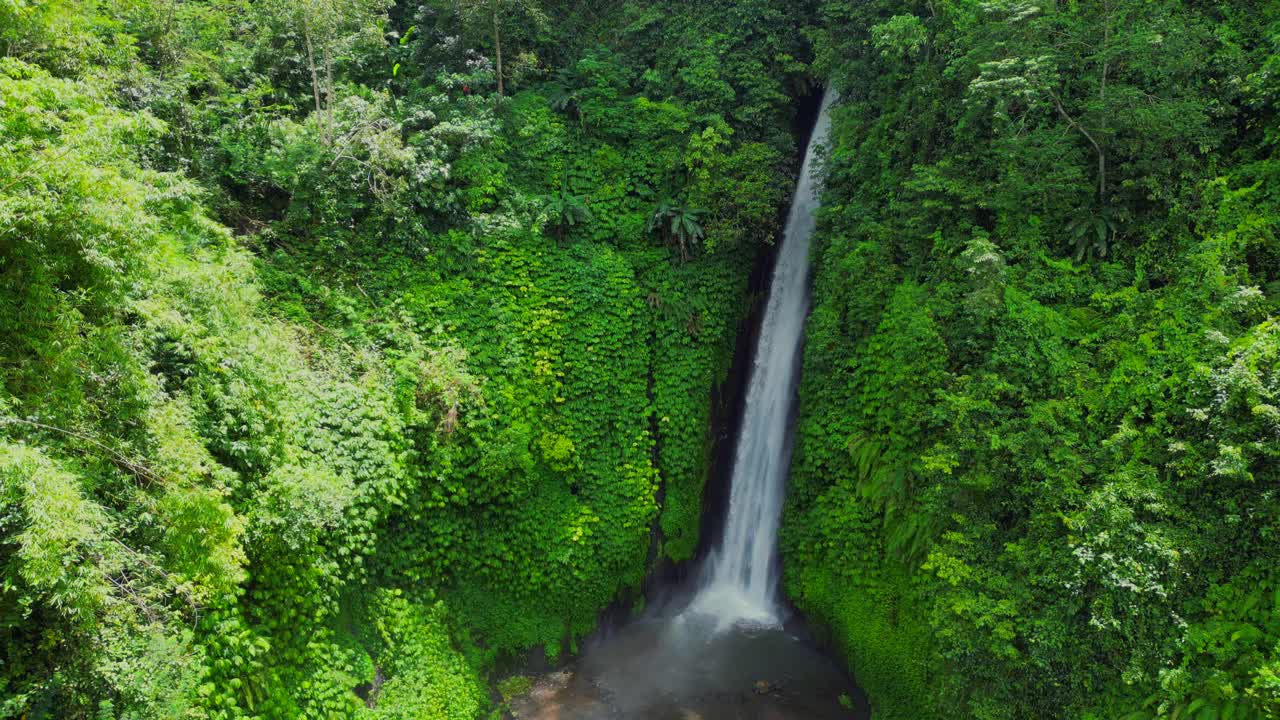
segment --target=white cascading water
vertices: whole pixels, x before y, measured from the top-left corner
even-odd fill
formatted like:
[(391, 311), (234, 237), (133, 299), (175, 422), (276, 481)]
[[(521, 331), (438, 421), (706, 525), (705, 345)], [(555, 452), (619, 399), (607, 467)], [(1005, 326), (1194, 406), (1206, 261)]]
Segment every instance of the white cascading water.
[(770, 293), (757, 343), (732, 470), (730, 503), (721, 543), (704, 568), (700, 586), (689, 610), (716, 617), (721, 627), (741, 622), (772, 625), (778, 622), (775, 563), (777, 538), (791, 454), (791, 416), (795, 399), (803, 327), (809, 308), (808, 280), (810, 239), (815, 227), (819, 181), (813, 170), (815, 150), (825, 143), (830, 129), (829, 109), (836, 92), (827, 89), (804, 159), (772, 277)]

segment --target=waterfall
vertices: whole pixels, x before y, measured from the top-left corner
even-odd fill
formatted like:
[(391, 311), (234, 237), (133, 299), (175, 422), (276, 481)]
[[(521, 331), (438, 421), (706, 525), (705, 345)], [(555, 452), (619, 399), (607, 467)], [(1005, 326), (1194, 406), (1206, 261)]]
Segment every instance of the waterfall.
[(699, 588), (689, 610), (717, 617), (721, 626), (738, 622), (776, 624), (777, 538), (791, 454), (791, 425), (798, 378), (802, 331), (809, 308), (808, 284), (810, 239), (815, 227), (819, 179), (814, 176), (814, 154), (825, 141), (830, 129), (829, 109), (837, 94), (828, 88), (804, 158), (771, 281), (770, 292), (755, 352), (733, 465), (728, 513), (720, 544), (703, 569)]

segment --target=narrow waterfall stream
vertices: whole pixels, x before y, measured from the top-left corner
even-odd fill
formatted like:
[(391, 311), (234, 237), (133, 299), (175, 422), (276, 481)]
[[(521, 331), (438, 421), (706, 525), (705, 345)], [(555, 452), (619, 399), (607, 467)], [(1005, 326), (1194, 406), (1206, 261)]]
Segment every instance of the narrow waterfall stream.
[(755, 352), (732, 473), (730, 501), (723, 539), (703, 571), (702, 584), (690, 610), (716, 616), (722, 625), (742, 621), (776, 625), (777, 536), (791, 454), (792, 418), (799, 370), (802, 333), (809, 306), (808, 280), (810, 239), (815, 228), (819, 179), (814, 172), (814, 150), (824, 144), (830, 129), (829, 108), (836, 94), (827, 90), (802, 165), (770, 286), (770, 292)]
[(525, 720), (862, 720), (869, 717), (866, 700), (840, 667), (805, 639), (803, 624), (786, 618), (777, 594), (777, 538), (791, 453), (791, 432), (803, 326), (808, 310), (809, 249), (818, 201), (813, 156), (830, 132), (829, 107), (836, 97), (827, 91), (806, 152), (775, 267), (751, 371), (732, 473), (729, 503), (722, 538), (697, 575), (695, 587), (676, 592), (679, 599), (591, 640), (575, 667), (539, 679), (534, 688), (511, 705), (513, 716)]

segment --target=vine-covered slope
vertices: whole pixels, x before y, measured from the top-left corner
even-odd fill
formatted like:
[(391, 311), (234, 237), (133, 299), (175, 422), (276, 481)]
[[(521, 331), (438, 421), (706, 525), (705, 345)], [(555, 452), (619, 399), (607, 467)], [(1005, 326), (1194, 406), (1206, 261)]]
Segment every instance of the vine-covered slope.
[(792, 3), (543, 3), (504, 1), (393, 3), (376, 0), (50, 2), (0, 1), (0, 280), (0, 717), (118, 718), (477, 717), (491, 708), (484, 675), (501, 658), (541, 644), (551, 656), (571, 650), (604, 607), (638, 589), (655, 546), (659, 557), (686, 561), (694, 550), (708, 451), (711, 389), (724, 378), (756, 257), (774, 234), (793, 174), (792, 96), (805, 90), (804, 46)]
[(1280, 715), (1280, 334), (1275, 320), (1280, 296), (1280, 166), (1276, 160), (1280, 20), (1275, 3), (1100, 0), (1096, 2), (924, 2), (822, 2), (817, 65), (840, 89), (816, 261), (815, 304), (808, 331), (796, 456), (784, 533), (787, 587), (798, 605), (825, 623), (877, 705), (877, 718), (1270, 718)]

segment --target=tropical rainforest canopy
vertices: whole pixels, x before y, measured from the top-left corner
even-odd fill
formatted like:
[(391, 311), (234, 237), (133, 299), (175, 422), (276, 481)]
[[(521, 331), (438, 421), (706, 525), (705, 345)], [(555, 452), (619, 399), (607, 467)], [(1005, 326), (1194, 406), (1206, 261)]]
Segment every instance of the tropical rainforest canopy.
[(639, 609), (646, 576), (694, 557), (734, 353), (793, 188), (808, 115), (823, 85), (839, 89), (818, 234), (793, 468), (782, 532), (785, 592), (841, 654), (882, 718), (1262, 720), (1280, 713), (1280, 3), (1184, 0), (0, 0), (0, 719), (488, 718), (502, 710), (489, 688), (500, 669), (536, 646), (554, 660), (572, 656), (608, 606)]

